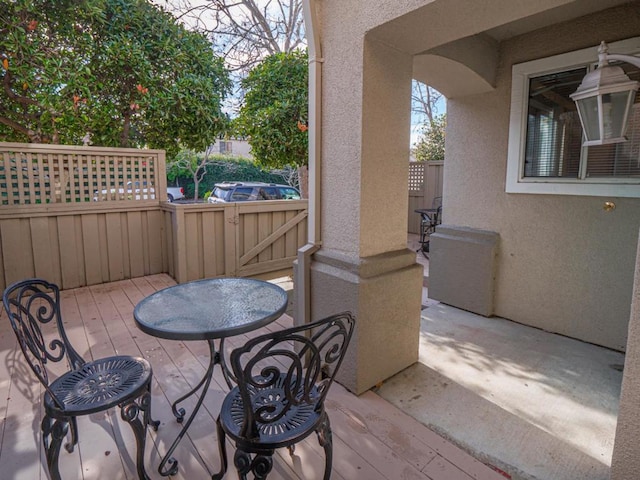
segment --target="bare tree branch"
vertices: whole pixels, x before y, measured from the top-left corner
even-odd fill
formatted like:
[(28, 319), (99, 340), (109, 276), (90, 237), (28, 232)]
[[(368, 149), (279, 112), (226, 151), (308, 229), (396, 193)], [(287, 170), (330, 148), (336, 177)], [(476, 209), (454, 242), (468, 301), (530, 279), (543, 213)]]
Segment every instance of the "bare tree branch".
[(441, 93), (429, 86), (417, 81), (414, 81), (412, 91), (412, 113), (418, 116), (422, 120), (418, 123), (432, 125), (438, 113), (437, 104), (443, 97)]
[(289, 52), (306, 45), (302, 7), (301, 0), (155, 0), (186, 24), (209, 34), (215, 50), (224, 56), (229, 69), (242, 75), (247, 73), (253, 66), (265, 57), (276, 53)]

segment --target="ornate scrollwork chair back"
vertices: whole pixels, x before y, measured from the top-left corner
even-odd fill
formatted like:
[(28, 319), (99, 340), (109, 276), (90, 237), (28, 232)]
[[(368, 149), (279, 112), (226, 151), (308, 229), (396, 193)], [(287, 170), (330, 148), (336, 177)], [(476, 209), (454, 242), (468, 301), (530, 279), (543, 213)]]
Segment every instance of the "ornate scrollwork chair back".
[(230, 356), (230, 362), (237, 385), (225, 398), (218, 421), (218, 438), (223, 469), (213, 479), (222, 478), (227, 467), (225, 444), (225, 435), (229, 435), (236, 445), (234, 463), (242, 480), (251, 471), (255, 478), (266, 478), (272, 466), (271, 456), (275, 448), (288, 447), (293, 454), (294, 445), (315, 431), (325, 451), (325, 479), (330, 478), (332, 458), (332, 445), (329, 419), (324, 409), (324, 400), (343, 360), (354, 329), (355, 321), (350, 313), (344, 312), (310, 324), (274, 332), (251, 339), (244, 346), (234, 349)]
[[(3, 295), (3, 304), (26, 361), (45, 389), (43, 401), (45, 413), (41, 426), (42, 436), (49, 472), (52, 480), (59, 480), (58, 458), (62, 441), (70, 430), (70, 439), (64, 448), (71, 453), (78, 442), (77, 417), (109, 409), (117, 405), (121, 407), (121, 415), (132, 427), (137, 441), (137, 471), (140, 479), (148, 479), (143, 463), (147, 424), (156, 429), (159, 423), (150, 419), (150, 389), (152, 374), (150, 364), (142, 358), (126, 356), (116, 356), (86, 362), (72, 346), (65, 330), (60, 308), (60, 292), (58, 286), (41, 279), (28, 279), (14, 283), (6, 288)], [(67, 369), (63, 364), (66, 358)]]
[(28, 364), (58, 407), (63, 408), (64, 404), (49, 386), (49, 367), (54, 362), (60, 362), (66, 358), (70, 369), (79, 369), (85, 362), (70, 344), (63, 326), (60, 310), (60, 293), (57, 286), (38, 280), (34, 280), (27, 283), (21, 288), (11, 289), (16, 294), (12, 296), (8, 288), (3, 300), (12, 327), (15, 333), (22, 352)]

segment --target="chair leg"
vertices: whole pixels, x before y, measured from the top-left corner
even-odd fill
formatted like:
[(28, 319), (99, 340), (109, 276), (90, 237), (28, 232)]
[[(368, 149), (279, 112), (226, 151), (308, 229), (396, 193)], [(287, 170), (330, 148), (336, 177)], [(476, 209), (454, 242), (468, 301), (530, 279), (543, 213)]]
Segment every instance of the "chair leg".
[(77, 420), (76, 416), (70, 419), (70, 427), (71, 437), (70, 441), (65, 444), (65, 450), (69, 453), (73, 453), (75, 445), (77, 445), (79, 437), (78, 433)]
[(220, 471), (212, 476), (212, 480), (221, 480), (224, 476), (226, 472), (228, 467), (226, 447), (226, 436), (224, 431), (221, 425), (220, 416), (216, 420), (217, 437), (219, 450), (219, 454), (221, 461), (221, 466)]
[[(137, 448), (136, 463), (138, 476), (139, 480), (149, 480), (144, 465), (144, 456), (145, 450), (147, 425), (149, 424), (151, 400), (149, 391), (146, 391), (142, 396), (121, 405), (121, 416), (132, 428), (136, 441)], [(142, 422), (139, 418), (142, 411)]]
[(237, 448), (234, 457), (234, 464), (241, 480), (247, 480), (247, 475), (249, 472), (253, 473), (255, 480), (262, 480), (266, 479), (272, 468), (273, 464), (272, 455), (274, 451), (269, 451), (256, 454), (254, 458), (252, 459), (249, 453)]
[(323, 414), (323, 418), (316, 431), (320, 446), (324, 448), (325, 456), (325, 467), (324, 480), (329, 480), (331, 476), (332, 466), (332, 433), (328, 416), (325, 411)]
[(141, 399), (142, 404), (141, 406), (144, 412), (144, 424), (152, 427), (154, 431), (158, 430), (160, 424), (160, 420), (154, 420), (151, 416), (151, 378), (147, 387), (148, 395), (144, 395)]
[(61, 480), (58, 464), (59, 455), (63, 439), (66, 437), (68, 430), (68, 422), (64, 420), (54, 419), (45, 414), (41, 426), (43, 444), (47, 461), (47, 464), (51, 480)]

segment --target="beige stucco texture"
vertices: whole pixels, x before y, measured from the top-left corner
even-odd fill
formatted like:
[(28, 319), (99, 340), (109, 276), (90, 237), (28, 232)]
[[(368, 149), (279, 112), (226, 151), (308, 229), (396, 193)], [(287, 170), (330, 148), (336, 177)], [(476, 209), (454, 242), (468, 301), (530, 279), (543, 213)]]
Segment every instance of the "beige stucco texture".
[(417, 361), (422, 281), (421, 267), (415, 263), (415, 253), (406, 249), (408, 195), (398, 192), (407, 192), (410, 122), (411, 56), (383, 43), (365, 40), (363, 18), (341, 2), (330, 2), (321, 9), (332, 14), (322, 18), (323, 58), (322, 203), (322, 249), (315, 255), (311, 270), (312, 318), (319, 318), (343, 309), (350, 309), (357, 317), (356, 333), (341, 372), (340, 381), (354, 392), (360, 393)]
[[(498, 240), (487, 249), (490, 269), (475, 277), (495, 282), (482, 296), (494, 315), (620, 350), (626, 349), (640, 216), (640, 199), (633, 198), (509, 193), (505, 192), (513, 65), (622, 39), (640, 36), (640, 3), (617, 0), (540, 0), (534, 1), (478, 0), (324, 0), (312, 3), (320, 13), (318, 23), (322, 50), (321, 129), (321, 247), (311, 265), (312, 317), (317, 318), (348, 308), (357, 314), (357, 330), (340, 380), (353, 391), (361, 392), (417, 360), (421, 276), (413, 252), (406, 250), (409, 93), (412, 76), (448, 94), (448, 118), (444, 183), (444, 223), (467, 248), (473, 240), (473, 230), (492, 232)], [(621, 430), (616, 446), (621, 467), (614, 466), (614, 478), (625, 479), (638, 472), (637, 419), (638, 380), (629, 376), (638, 370), (638, 329), (632, 325), (620, 419), (632, 419)], [(614, 202), (617, 208), (605, 212), (604, 201)], [(442, 248), (454, 255), (457, 249)]]
[(357, 319), (356, 331), (337, 380), (354, 392), (361, 393), (412, 364), (416, 361), (418, 355), (419, 313), (407, 315), (407, 306), (420, 305), (422, 268), (415, 263), (415, 253), (407, 250), (362, 259), (323, 249), (316, 257), (312, 267), (312, 304), (316, 306), (314, 313), (319, 319), (341, 310), (350, 310)]
[[(640, 261), (636, 264), (635, 273), (635, 282), (633, 294), (633, 304), (629, 328), (629, 347), (626, 353), (625, 366), (616, 434), (615, 447), (612, 460), (611, 475), (611, 480), (636, 480), (640, 471), (640, 447), (638, 443), (638, 432), (640, 432), (640, 415), (638, 415), (638, 400), (640, 396)], [(637, 254), (640, 259), (640, 243)]]
[[(310, 285), (313, 291), (312, 316), (318, 318), (335, 299), (322, 293), (334, 275), (358, 310), (382, 296), (399, 310), (393, 321), (419, 324), (420, 298), (402, 292), (421, 287), (410, 284), (414, 273), (388, 265), (379, 259), (389, 254), (402, 256), (406, 248), (407, 202), (407, 160), (409, 152), (410, 88), (412, 76), (428, 82), (449, 95), (444, 197), (444, 221), (451, 226), (495, 232), (500, 238), (492, 274), (494, 282), (492, 314), (620, 350), (625, 350), (637, 232), (640, 221), (640, 201), (633, 199), (521, 194), (505, 194), (512, 64), (598, 44), (601, 38), (612, 41), (640, 34), (636, 4), (615, 7), (602, 13), (592, 14), (621, 0), (543, 0), (532, 2), (455, 0), (378, 2), (326, 0), (317, 4), (322, 47), (321, 210), (322, 247), (316, 261), (321, 265), (322, 252), (329, 257), (343, 255), (352, 260), (330, 269), (312, 268)], [(369, 351), (365, 338), (396, 338), (404, 352), (416, 352), (417, 337), (398, 339), (395, 324), (378, 308), (358, 324), (355, 347), (353, 388), (359, 391), (395, 372), (381, 368), (376, 379), (370, 374), (372, 362), (392, 356), (398, 349), (390, 344)], [(363, 261), (380, 262), (379, 276), (390, 282), (383, 293), (350, 267)], [(417, 359), (413, 354), (404, 356), (396, 367), (408, 366)], [(617, 209), (606, 213), (602, 207), (605, 200), (616, 202)], [(357, 276), (353, 282), (341, 283), (345, 274)]]
[[(576, 22), (546, 28), (501, 43), (495, 92), (450, 100), (447, 105), (449, 118), (445, 175), (446, 181), (444, 199), (446, 223), (494, 231), (501, 235), (497, 263), (494, 314), (520, 322), (619, 350), (626, 348), (637, 231), (640, 224), (640, 199), (558, 195), (506, 194), (505, 187), (512, 64), (598, 44), (601, 38), (614, 40), (640, 35), (640, 14), (636, 4), (583, 18)], [(603, 210), (605, 200), (615, 202), (615, 211)]]

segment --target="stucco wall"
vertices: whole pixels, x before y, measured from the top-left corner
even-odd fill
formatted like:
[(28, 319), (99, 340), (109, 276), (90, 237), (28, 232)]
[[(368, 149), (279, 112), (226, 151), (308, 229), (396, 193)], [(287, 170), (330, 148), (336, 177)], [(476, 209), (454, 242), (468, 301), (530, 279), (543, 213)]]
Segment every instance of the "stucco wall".
[[(510, 0), (497, 0), (482, 4), (474, 0), (434, 0), (360, 1), (324, 0), (317, 3), (320, 13), (323, 66), (322, 119), (322, 246), (341, 252), (366, 256), (394, 250), (403, 247), (406, 239), (396, 228), (406, 229), (406, 218), (399, 221), (393, 216), (401, 207), (396, 194), (406, 183), (406, 175), (397, 181), (397, 169), (388, 169), (386, 163), (401, 162), (408, 157), (410, 65), (406, 65), (406, 57), (456, 39), (477, 33), (505, 22), (571, 2), (567, 0), (543, 0), (515, 3)], [(372, 236), (373, 223), (378, 230), (384, 235)], [(399, 95), (399, 89), (407, 90), (405, 96)], [(392, 63), (400, 66), (394, 72)], [(405, 161), (401, 169), (406, 170)]]
[(611, 480), (632, 480), (637, 478), (640, 470), (640, 445), (638, 441), (638, 432), (640, 432), (640, 416), (638, 412), (638, 398), (640, 394), (640, 250), (640, 243), (638, 249), (638, 260), (635, 267), (635, 281), (629, 329), (629, 347), (626, 353), (624, 373), (615, 443), (611, 469)]
[[(640, 199), (553, 195), (505, 194), (511, 76), (512, 64), (596, 45), (603, 39), (611, 41), (640, 35), (640, 9), (634, 4), (573, 22), (540, 30), (502, 43), (495, 92), (452, 100), (448, 104), (448, 124), (446, 152), (444, 199), (446, 223), (494, 231), (500, 235), (495, 304), (495, 314), (509, 319), (616, 349), (625, 350), (640, 216)], [(605, 201), (615, 201), (616, 210), (607, 213), (602, 208)]]

